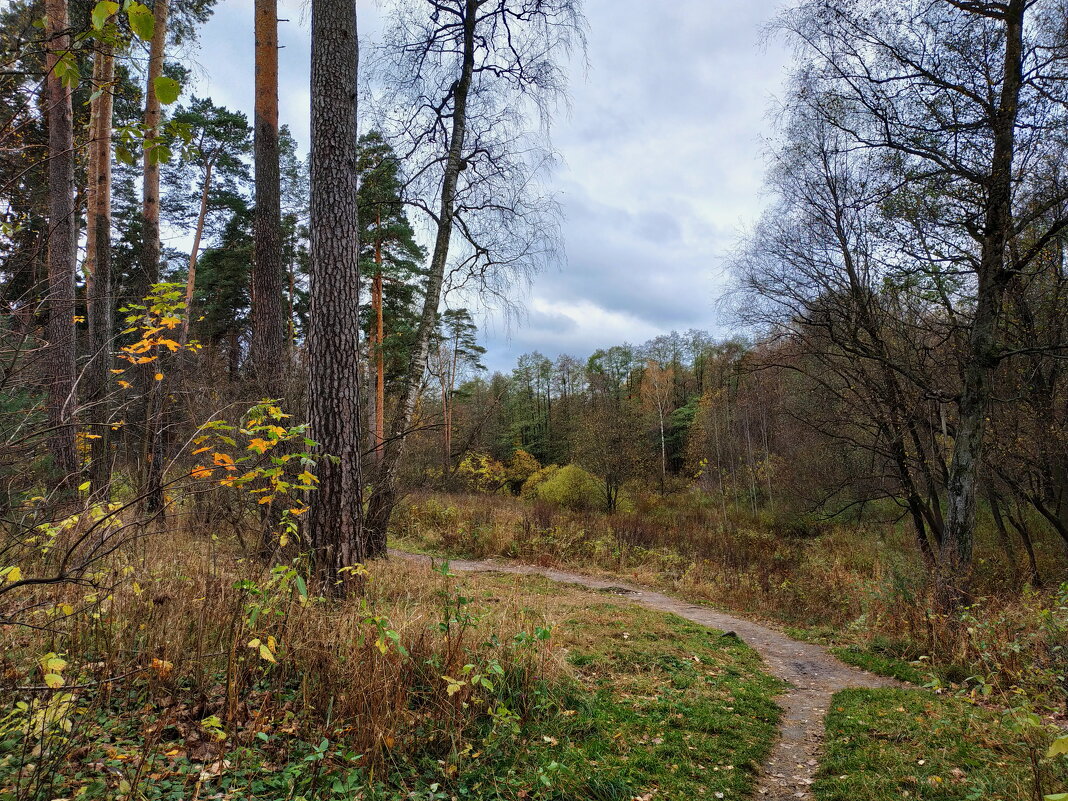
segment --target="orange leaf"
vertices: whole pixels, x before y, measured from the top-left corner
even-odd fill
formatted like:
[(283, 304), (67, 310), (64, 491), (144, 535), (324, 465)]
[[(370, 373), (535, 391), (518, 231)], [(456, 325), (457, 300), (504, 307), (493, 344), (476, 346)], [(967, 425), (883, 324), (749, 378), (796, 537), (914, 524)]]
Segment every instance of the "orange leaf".
[(261, 438), (253, 438), (248, 445), (248, 449), (253, 450), (257, 450), (260, 454), (264, 453), (271, 448), (273, 443), (267, 441)]

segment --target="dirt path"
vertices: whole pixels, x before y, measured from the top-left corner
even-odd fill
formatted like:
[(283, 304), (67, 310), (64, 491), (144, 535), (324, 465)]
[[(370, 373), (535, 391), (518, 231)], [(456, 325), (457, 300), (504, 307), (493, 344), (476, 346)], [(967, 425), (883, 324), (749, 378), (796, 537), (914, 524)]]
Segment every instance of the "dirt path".
[[(766, 626), (673, 598), (651, 590), (550, 568), (494, 561), (449, 560), (450, 569), (461, 572), (494, 572), (543, 576), (552, 580), (593, 589), (614, 589), (625, 599), (648, 608), (671, 613), (705, 626), (736, 634), (763, 657), (770, 673), (792, 685), (778, 700), (784, 712), (779, 739), (764, 766), (764, 773), (758, 782), (757, 799), (779, 800), (811, 799), (810, 786), (817, 769), (823, 737), (825, 715), (833, 693), (846, 688), (871, 688), (899, 686), (894, 680), (880, 677), (842, 663), (819, 646), (794, 640)], [(429, 563), (429, 557), (391, 550), (394, 556)]]

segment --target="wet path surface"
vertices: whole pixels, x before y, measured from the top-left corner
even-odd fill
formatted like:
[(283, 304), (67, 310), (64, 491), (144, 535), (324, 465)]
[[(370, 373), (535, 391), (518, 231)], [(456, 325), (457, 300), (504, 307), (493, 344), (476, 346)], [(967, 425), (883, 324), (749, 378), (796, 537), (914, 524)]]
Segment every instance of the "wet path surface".
[[(614, 590), (625, 600), (652, 609), (674, 614), (699, 624), (735, 634), (763, 657), (771, 674), (791, 685), (777, 700), (784, 712), (780, 727), (780, 736), (764, 766), (764, 772), (758, 781), (756, 797), (760, 799), (811, 799), (810, 787), (818, 767), (824, 732), (824, 718), (834, 693), (846, 688), (872, 688), (901, 686), (896, 682), (844, 664), (818, 645), (800, 642), (761, 624), (677, 599), (652, 590), (556, 569), (491, 560), (479, 561), (450, 559), (450, 569), (457, 572), (491, 572), (542, 576), (552, 580), (598, 590)], [(430, 563), (429, 557), (391, 550), (392, 556)]]

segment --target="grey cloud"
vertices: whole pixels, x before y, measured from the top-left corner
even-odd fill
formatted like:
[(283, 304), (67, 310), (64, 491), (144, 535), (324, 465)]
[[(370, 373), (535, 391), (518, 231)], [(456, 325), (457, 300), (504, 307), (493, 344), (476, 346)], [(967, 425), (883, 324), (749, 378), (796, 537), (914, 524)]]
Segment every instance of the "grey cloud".
[[(508, 327), (496, 313), (486, 313), (483, 333), (491, 367), (507, 367), (516, 353), (537, 349), (550, 356), (565, 350), (579, 356), (623, 339), (638, 340), (674, 329), (720, 327), (714, 304), (724, 288), (722, 255), (730, 249), (739, 229), (755, 220), (762, 209), (763, 139), (771, 97), (780, 93), (788, 59), (781, 45), (761, 46), (761, 30), (783, 4), (777, 0), (584, 0), (589, 26), (589, 73), (578, 56), (571, 61), (571, 110), (554, 121), (554, 138), (563, 163), (553, 181), (561, 191), (567, 261), (537, 277), (530, 288), (515, 292), (528, 311), (524, 319)], [(252, 109), (252, 0), (226, 0), (206, 30), (198, 59), (210, 76), (198, 90), (247, 113)], [(308, 30), (304, 0), (282, 0), (282, 15), (292, 21), (282, 26), (281, 115), (306, 149), (308, 126)], [(380, 26), (378, 4), (361, 2), (361, 39), (372, 40)]]

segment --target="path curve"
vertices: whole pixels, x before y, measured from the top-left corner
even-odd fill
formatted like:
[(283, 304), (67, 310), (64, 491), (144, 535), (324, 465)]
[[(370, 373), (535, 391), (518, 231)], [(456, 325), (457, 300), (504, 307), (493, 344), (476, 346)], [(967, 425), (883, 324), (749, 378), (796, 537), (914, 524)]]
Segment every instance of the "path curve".
[[(812, 798), (810, 788), (817, 769), (824, 733), (824, 718), (834, 693), (846, 688), (875, 688), (901, 686), (898, 682), (844, 664), (818, 645), (797, 641), (767, 626), (674, 598), (646, 588), (551, 568), (493, 560), (449, 559), (450, 569), (460, 572), (494, 572), (539, 576), (592, 589), (613, 589), (620, 592), (621, 598), (648, 608), (674, 614), (699, 624), (735, 634), (761, 655), (771, 674), (787, 682), (791, 687), (777, 699), (784, 712), (780, 727), (780, 737), (764, 765), (757, 787), (757, 798), (778, 801)], [(429, 564), (431, 557), (390, 549), (390, 555)]]

